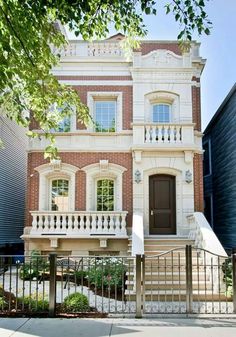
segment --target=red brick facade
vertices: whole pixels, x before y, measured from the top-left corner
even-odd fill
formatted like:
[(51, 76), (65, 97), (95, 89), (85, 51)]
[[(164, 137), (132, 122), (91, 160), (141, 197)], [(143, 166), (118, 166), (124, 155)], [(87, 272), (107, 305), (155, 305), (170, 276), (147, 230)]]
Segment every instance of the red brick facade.
[(203, 186), (203, 156), (200, 154), (195, 154), (194, 157), (193, 161), (194, 175), (194, 208), (196, 212), (203, 212), (204, 210), (204, 205)]
[(140, 49), (142, 53), (142, 55), (145, 55), (151, 52), (152, 51), (159, 49), (168, 50), (173, 52), (178, 55), (181, 55), (182, 53), (180, 49), (179, 44), (178, 42), (165, 43), (157, 42), (151, 42), (153, 41), (147, 42), (148, 41), (141, 43)]
[[(199, 154), (195, 154), (194, 157), (193, 165), (194, 169), (194, 193), (195, 211), (203, 212), (204, 211), (204, 207), (203, 184), (203, 156)], [(200, 87), (198, 86), (193, 85), (192, 88), (192, 107), (193, 119), (193, 123), (195, 123), (195, 130), (200, 131), (201, 131), (201, 104)], [(194, 77), (191, 79), (197, 83), (201, 82), (199, 78)]]
[[(82, 168), (90, 164), (99, 163), (100, 160), (107, 160), (111, 163), (120, 165), (128, 169), (123, 174), (123, 184), (122, 188), (123, 194), (123, 210), (128, 212), (128, 226), (131, 226), (132, 210), (132, 157), (131, 153), (96, 153), (92, 152), (86, 153), (71, 152), (65, 153), (61, 152), (60, 155), (62, 162), (73, 165), (79, 168)], [(48, 161), (44, 160), (43, 153), (37, 153), (29, 153), (28, 158), (28, 186), (27, 209), (26, 226), (31, 225), (31, 217), (28, 211), (38, 210), (39, 200), (39, 173), (33, 169), (39, 166), (48, 163)], [(84, 171), (80, 170), (76, 173), (75, 205), (75, 210), (86, 210), (86, 175)]]
[(197, 124), (195, 126), (195, 128), (196, 130), (201, 131), (201, 100), (200, 91), (200, 87), (194, 86), (192, 86), (192, 107), (193, 119), (193, 123)]

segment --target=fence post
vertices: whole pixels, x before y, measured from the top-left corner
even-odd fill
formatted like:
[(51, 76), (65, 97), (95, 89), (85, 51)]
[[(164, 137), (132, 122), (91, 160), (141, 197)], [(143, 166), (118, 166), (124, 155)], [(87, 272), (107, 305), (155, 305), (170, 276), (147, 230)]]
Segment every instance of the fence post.
[(142, 318), (142, 295), (141, 291), (142, 287), (141, 281), (142, 283), (141, 274), (141, 263), (142, 259), (141, 255), (136, 255), (136, 281), (135, 279), (136, 285), (136, 316), (134, 317), (138, 318)]
[(49, 256), (49, 317), (53, 317), (55, 316), (56, 302), (56, 266), (57, 254), (55, 253), (50, 253)]
[(193, 299), (192, 292), (192, 246), (190, 245), (186, 245), (185, 251), (186, 259), (186, 310), (188, 314), (192, 312), (192, 303)]
[(236, 249), (233, 250), (232, 259), (232, 279), (233, 295), (233, 303), (234, 313), (236, 313)]

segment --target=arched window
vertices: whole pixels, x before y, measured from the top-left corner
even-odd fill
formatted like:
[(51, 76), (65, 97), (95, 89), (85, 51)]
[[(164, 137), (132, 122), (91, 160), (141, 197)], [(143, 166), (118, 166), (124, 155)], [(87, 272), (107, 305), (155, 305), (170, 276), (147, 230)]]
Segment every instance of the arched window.
[(114, 180), (108, 179), (101, 179), (97, 181), (97, 207), (97, 211), (114, 211)]
[(51, 181), (51, 210), (54, 211), (68, 211), (69, 209), (69, 181), (64, 179), (57, 179)]
[(169, 104), (165, 104), (161, 103), (162, 104), (157, 104), (153, 105), (152, 118), (153, 119), (152, 121), (156, 123), (170, 123), (171, 118), (170, 117), (170, 106)]

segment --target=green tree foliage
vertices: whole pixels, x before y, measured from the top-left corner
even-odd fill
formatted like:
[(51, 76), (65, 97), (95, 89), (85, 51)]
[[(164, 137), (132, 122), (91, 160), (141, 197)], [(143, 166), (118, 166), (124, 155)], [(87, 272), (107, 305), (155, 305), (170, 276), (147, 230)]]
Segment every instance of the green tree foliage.
[[(143, 38), (147, 33), (143, 20), (143, 14), (156, 15), (159, 2), (166, 7), (166, 13), (173, 13), (176, 21), (180, 23), (180, 32), (178, 36), (178, 40), (191, 40), (193, 31), (197, 30), (199, 34), (209, 34), (211, 24), (204, 9), (207, 0), (94, 0), (0, 0), (0, 104), (1, 110), (18, 123), (25, 126), (29, 126), (29, 110), (31, 115), (39, 124), (41, 129), (45, 132), (45, 136), (50, 138), (52, 145), (47, 150), (49, 156), (57, 156), (53, 144), (54, 139), (49, 130), (56, 129), (58, 124), (64, 117), (70, 115), (76, 108), (78, 119), (84, 122), (88, 122), (89, 116), (87, 107), (82, 104), (77, 94), (71, 87), (60, 84), (56, 78), (52, 75), (51, 70), (59, 61), (59, 56), (52, 53), (52, 45), (57, 48), (63, 47), (66, 43), (65, 38), (55, 23), (59, 22), (63, 25), (68, 25), (70, 29), (86, 40), (105, 38), (109, 32), (109, 27), (112, 23), (116, 29), (128, 36), (124, 43), (132, 48), (137, 46), (137, 39)], [(31, 131), (28, 136), (35, 136)]]

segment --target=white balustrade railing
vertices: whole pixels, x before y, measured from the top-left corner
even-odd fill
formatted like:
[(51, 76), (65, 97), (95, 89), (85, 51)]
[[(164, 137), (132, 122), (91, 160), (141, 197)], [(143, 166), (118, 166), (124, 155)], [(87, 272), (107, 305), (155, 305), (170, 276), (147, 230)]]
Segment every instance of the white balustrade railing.
[(156, 144), (160, 145), (173, 144), (181, 144), (179, 145), (185, 144), (187, 145), (194, 144), (194, 124), (191, 123), (187, 124), (176, 124), (170, 123), (166, 124), (154, 123), (142, 123), (138, 122), (133, 124), (133, 140), (134, 144)]
[(62, 57), (78, 57), (76, 56), (83, 57), (105, 57), (109, 56), (114, 57), (123, 57), (124, 53), (121, 47), (119, 42), (113, 42), (109, 41), (105, 42), (85, 42), (78, 41), (76, 42), (71, 42), (68, 44), (63, 47), (65, 48), (56, 49), (58, 48), (52, 47), (52, 49), (54, 54), (58, 54)]
[(30, 235), (67, 235), (86, 236), (91, 235), (104, 235), (125, 236), (127, 235), (126, 226), (126, 220), (127, 212), (122, 211), (118, 212), (74, 212), (41, 211), (32, 211), (31, 213), (33, 220)]
[(123, 51), (121, 48), (120, 43), (114, 42), (94, 42), (88, 44), (88, 56), (123, 56)]
[(175, 143), (182, 142), (182, 127), (181, 125), (161, 124), (148, 124), (150, 125), (145, 125), (145, 129), (144, 142), (147, 143), (167, 143), (167, 142), (171, 143)]

